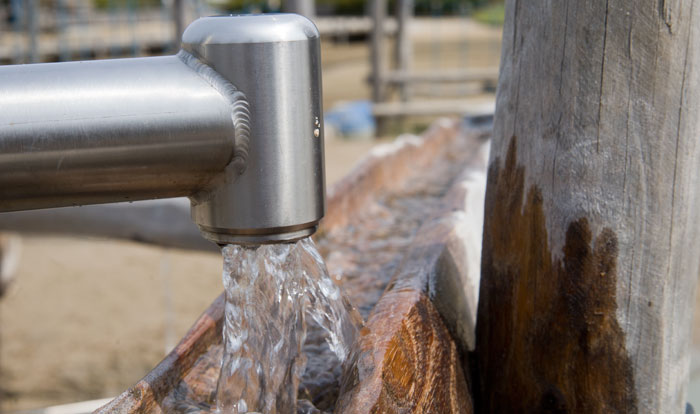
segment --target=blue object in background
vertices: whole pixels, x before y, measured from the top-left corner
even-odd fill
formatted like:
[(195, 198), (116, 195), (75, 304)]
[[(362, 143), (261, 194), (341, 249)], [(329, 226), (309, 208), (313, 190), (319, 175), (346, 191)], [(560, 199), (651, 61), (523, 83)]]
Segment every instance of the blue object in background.
[(325, 124), (327, 128), (331, 127), (343, 137), (351, 139), (368, 139), (374, 137), (376, 129), (376, 124), (372, 112), (372, 103), (369, 101), (353, 101), (346, 103), (340, 104), (325, 113)]

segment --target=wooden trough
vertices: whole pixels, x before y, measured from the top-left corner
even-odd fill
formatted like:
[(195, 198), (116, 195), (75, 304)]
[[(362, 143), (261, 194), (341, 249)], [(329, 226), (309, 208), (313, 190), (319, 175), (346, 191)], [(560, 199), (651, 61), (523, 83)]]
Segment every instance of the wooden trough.
[[(451, 413), (472, 413), (466, 355), (475, 345), (474, 335), (486, 169), (488, 154), (488, 132), (463, 128), (456, 122), (442, 120), (433, 125), (422, 137), (406, 136), (375, 150), (347, 177), (329, 191), (328, 212), (316, 237), (316, 243), (327, 261), (330, 273), (338, 282), (366, 320), (345, 371), (324, 361), (321, 355), (310, 354), (306, 373), (300, 388), (300, 412), (377, 413), (420, 412)], [(221, 335), (224, 299), (222, 295), (207, 309), (177, 346), (154, 370), (96, 413), (117, 413), (208, 412), (213, 405), (221, 355)], [(308, 338), (315, 338), (311, 326)]]

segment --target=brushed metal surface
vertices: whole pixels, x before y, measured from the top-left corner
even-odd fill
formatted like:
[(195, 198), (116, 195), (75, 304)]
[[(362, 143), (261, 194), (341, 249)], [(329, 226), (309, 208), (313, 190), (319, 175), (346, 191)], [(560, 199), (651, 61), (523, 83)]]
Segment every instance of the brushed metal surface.
[(189, 195), (194, 189), (203, 187), (226, 166), (233, 157), (234, 131), (229, 104), (222, 95), (176, 56), (165, 57), (8, 66), (0, 67), (0, 211), (8, 211)]
[[(314, 229), (325, 212), (325, 191), (319, 34), (312, 22), (298, 14), (202, 18), (194, 22), (183, 34), (182, 49), (196, 56), (234, 84), (246, 96), (250, 111), (250, 154), (245, 172), (228, 185), (217, 187), (203, 198), (193, 199), (192, 216), (206, 236), (219, 241), (234, 241), (244, 235), (258, 234), (267, 238), (268, 229), (277, 228), (284, 232), (296, 232), (299, 225)], [(209, 30), (214, 30), (215, 35), (207, 35)]]
[(231, 16), (198, 19), (184, 32), (181, 53), (165, 57), (0, 67), (0, 212), (31, 209), (182, 196), (191, 197), (193, 218), (205, 237), (217, 243), (261, 243), (293, 240), (313, 233), (325, 209), (319, 34), (312, 22), (295, 14)]

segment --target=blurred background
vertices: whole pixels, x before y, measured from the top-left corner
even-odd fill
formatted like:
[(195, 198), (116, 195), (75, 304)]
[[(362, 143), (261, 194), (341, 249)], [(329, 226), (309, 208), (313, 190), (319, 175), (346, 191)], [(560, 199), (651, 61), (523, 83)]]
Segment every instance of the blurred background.
[[(176, 53), (182, 29), (201, 15), (290, 11), (303, 13), (314, 21), (322, 34), (323, 105), (325, 109), (327, 182), (331, 186), (374, 146), (404, 133), (420, 133), (438, 117), (487, 116), (493, 112), (504, 8), (501, 1), (469, 0), (266, 0), (0, 0), (0, 65), (165, 55)], [(144, 216), (122, 206), (109, 224), (104, 211), (83, 207), (37, 216), (0, 221), (0, 413), (22, 412), (59, 414), (89, 412), (134, 383), (156, 365), (221, 291), (221, 257), (213, 245), (182, 240), (200, 237), (190, 220), (187, 201), (172, 204), (133, 204), (149, 212)], [(181, 218), (192, 228), (178, 236), (154, 237)], [(150, 238), (125, 225), (149, 227)], [(164, 214), (165, 208), (175, 208), (175, 217)], [(49, 408), (80, 401), (85, 404)]]

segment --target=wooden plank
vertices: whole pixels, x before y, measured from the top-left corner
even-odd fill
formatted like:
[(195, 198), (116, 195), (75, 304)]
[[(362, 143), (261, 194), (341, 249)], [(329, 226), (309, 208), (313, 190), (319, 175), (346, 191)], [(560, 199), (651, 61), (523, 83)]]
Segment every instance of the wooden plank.
[(458, 352), (432, 303), (424, 296), (412, 291), (397, 293), (377, 316), (383, 320), (369, 323), (371, 331), (379, 330), (382, 334), (363, 337), (359, 358), (353, 362), (356, 367), (346, 379), (353, 388), (343, 389), (335, 413), (343, 414), (386, 413), (451, 413), (470, 414), (474, 411)]
[(479, 116), (493, 114), (495, 105), (492, 99), (473, 99), (469, 100), (465, 99), (412, 101), (404, 102), (392, 102), (374, 103), (372, 110), (373, 114), (378, 117), (385, 117), (405, 115), (411, 116), (432, 115), (446, 115), (453, 114), (463, 116)]
[(443, 118), (434, 123), (422, 137), (403, 135), (391, 143), (378, 146), (372, 149), (349, 174), (331, 187), (327, 195), (327, 211), (321, 223), (320, 233), (351, 225), (357, 214), (364, 209), (375, 198), (377, 193), (394, 191), (405, 184), (405, 177), (417, 169), (427, 168), (440, 153), (441, 149), (448, 146), (457, 136), (458, 132), (455, 123)]
[(455, 83), (478, 82), (496, 82), (498, 78), (498, 68), (494, 67), (488, 67), (484, 68), (445, 69), (435, 71), (421, 71), (399, 70), (387, 72), (384, 76), (386, 81), (394, 84), (417, 83)]
[[(486, 152), (477, 150), (473, 159), (465, 166), (466, 170), (453, 184), (451, 189), (445, 197), (443, 209), (423, 223), (390, 284), (367, 321), (352, 355), (352, 369), (346, 374), (335, 412), (343, 414), (382, 413), (473, 413), (473, 407), (468, 385), (466, 352), (474, 347), (475, 292), (467, 287), (477, 282), (477, 269), (468, 267), (469, 253), (465, 253), (465, 234), (459, 230), (467, 220), (467, 232), (480, 233), (474, 224), (481, 224), (482, 210), (483, 181), (472, 174), (486, 165)], [(478, 217), (477, 223), (469, 222), (472, 217)], [(448, 332), (457, 340), (452, 341)]]
[[(442, 100), (449, 99), (470, 99), (477, 96), (483, 96), (486, 92), (485, 90), (487, 85), (479, 83), (470, 83), (459, 84), (447, 83), (437, 83), (415, 84), (411, 87), (411, 96), (419, 98), (416, 100), (425, 99), (438, 99)], [(492, 108), (495, 109), (495, 103)], [(495, 90), (495, 82), (494, 87)]]
[(691, 87), (700, 83), (700, 5), (690, 0), (673, 1), (671, 20), (658, 0), (581, 1), (573, 0), (527, 2), (510, 0), (507, 4), (493, 146), (489, 170), (477, 331), (479, 413), (527, 412), (588, 413), (684, 413), (688, 366), (688, 349), (696, 282), (700, 268), (700, 231), (700, 168), (699, 124), (700, 94)]
[[(367, 16), (345, 16), (341, 17), (327, 16), (320, 16), (313, 19), (322, 37), (348, 35), (367, 35), (372, 31), (373, 25), (373, 21), (371, 17)], [(383, 29), (385, 35), (393, 35), (397, 30), (397, 22), (395, 18), (387, 17), (384, 22)]]

